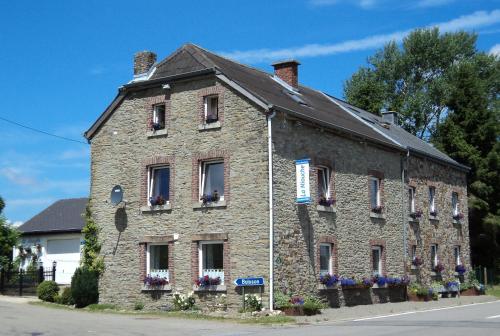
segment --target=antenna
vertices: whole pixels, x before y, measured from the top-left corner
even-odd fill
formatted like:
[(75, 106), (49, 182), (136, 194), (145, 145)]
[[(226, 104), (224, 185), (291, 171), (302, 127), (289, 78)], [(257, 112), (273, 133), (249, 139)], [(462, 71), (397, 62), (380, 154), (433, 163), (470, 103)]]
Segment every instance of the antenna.
[(117, 206), (119, 204), (123, 201), (123, 190), (121, 186), (119, 185), (117, 185), (112, 188), (110, 197), (110, 201), (113, 206)]

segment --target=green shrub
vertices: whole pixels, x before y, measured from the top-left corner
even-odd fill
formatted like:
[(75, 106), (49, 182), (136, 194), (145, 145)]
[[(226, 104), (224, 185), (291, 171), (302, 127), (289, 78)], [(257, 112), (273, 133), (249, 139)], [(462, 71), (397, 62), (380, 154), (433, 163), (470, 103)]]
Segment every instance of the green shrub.
[(58, 296), (59, 288), (59, 287), (56, 282), (52, 281), (43, 281), (38, 285), (37, 290), (37, 294), (38, 298), (44, 301), (50, 302), (54, 302), (56, 297)]
[(290, 299), (291, 301), (291, 296), (288, 295), (283, 293), (284, 292), (277, 291), (274, 295), (274, 300), (275, 306), (277, 309), (281, 309), (293, 307), (292, 306)]
[(139, 311), (139, 310), (143, 310), (144, 308), (144, 303), (142, 302), (137, 301), (139, 302), (135, 302), (134, 306), (134, 310)]
[(85, 267), (81, 267), (76, 270), (72, 278), (71, 285), (71, 289), (72, 297), (77, 308), (81, 308), (98, 302), (98, 273), (90, 270)]
[(73, 305), (74, 303), (73, 296), (72, 298), (71, 288), (69, 287), (65, 287), (62, 292), (57, 298), (56, 302), (65, 305)]
[(116, 306), (112, 304), (92, 304), (88, 305), (87, 308), (85, 308), (91, 311), (96, 311), (111, 310), (115, 310), (116, 308)]
[(177, 292), (173, 294), (173, 301), (175, 310), (190, 310), (194, 308), (195, 302), (194, 294), (195, 293), (191, 292), (186, 295)]
[(320, 313), (320, 310), (326, 308), (326, 306), (324, 302), (323, 302), (318, 298), (311, 296), (307, 296), (304, 300), (303, 308), (305, 315), (314, 315)]
[(262, 301), (260, 296), (253, 294), (245, 294), (245, 299), (244, 297), (245, 303), (245, 310), (249, 312), (258, 311), (262, 310)]

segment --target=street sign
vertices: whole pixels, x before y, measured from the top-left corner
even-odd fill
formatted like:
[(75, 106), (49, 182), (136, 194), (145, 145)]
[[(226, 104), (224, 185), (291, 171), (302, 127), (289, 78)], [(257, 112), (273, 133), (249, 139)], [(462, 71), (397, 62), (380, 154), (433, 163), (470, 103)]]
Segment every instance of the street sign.
[(264, 278), (262, 277), (254, 277), (250, 278), (237, 278), (234, 282), (235, 285), (239, 287), (248, 286), (263, 286), (264, 284)]

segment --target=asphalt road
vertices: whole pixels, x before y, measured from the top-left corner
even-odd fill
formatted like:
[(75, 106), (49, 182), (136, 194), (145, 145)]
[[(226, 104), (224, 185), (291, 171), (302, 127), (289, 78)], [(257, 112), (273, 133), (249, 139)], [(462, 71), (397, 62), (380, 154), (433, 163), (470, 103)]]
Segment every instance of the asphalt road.
[(284, 335), (288, 336), (301, 335), (361, 335), (375, 336), (379, 335), (432, 336), (462, 335), (473, 336), (500, 336), (500, 301), (489, 303), (482, 303), (457, 307), (439, 308), (431, 310), (365, 318), (357, 320), (334, 322), (328, 322), (310, 325), (268, 327), (220, 322), (126, 315), (107, 314), (62, 310), (0, 300), (0, 335), (29, 335), (36, 336), (55, 335), (59, 336), (96, 335), (194, 335), (198, 336), (213, 335), (229, 336), (234, 335)]

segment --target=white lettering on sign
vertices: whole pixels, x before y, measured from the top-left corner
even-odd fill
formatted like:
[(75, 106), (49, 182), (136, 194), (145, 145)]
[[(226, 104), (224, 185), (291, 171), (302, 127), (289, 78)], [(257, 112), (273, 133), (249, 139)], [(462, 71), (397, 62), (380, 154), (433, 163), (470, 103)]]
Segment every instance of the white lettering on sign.
[(296, 160), (296, 176), (297, 196), (296, 203), (309, 203), (311, 200), (310, 194), (309, 175), (309, 159)]

